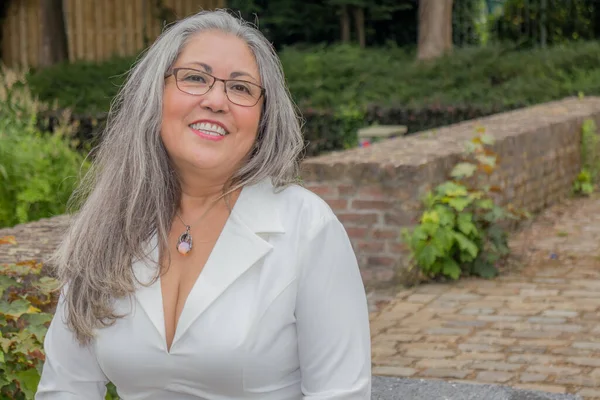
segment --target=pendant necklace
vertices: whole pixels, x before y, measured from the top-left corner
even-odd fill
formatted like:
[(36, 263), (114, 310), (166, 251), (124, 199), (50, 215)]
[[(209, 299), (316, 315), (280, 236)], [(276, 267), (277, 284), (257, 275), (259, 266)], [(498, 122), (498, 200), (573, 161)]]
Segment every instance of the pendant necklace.
[[(176, 213), (177, 217), (178, 217), (185, 227), (185, 231), (178, 237), (176, 248), (178, 252), (184, 256), (191, 252), (193, 245), (193, 239), (190, 231), (192, 226), (186, 224), (178, 213)], [(218, 201), (218, 198), (199, 218), (194, 224), (195, 225), (202, 220)]]

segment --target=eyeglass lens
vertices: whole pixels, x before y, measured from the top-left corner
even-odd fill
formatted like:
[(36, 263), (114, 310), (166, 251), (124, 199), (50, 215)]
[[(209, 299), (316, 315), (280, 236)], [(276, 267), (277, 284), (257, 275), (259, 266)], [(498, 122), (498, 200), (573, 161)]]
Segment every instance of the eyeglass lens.
[[(179, 69), (176, 74), (177, 84), (180, 90), (193, 95), (202, 95), (208, 92), (215, 80), (212, 76), (201, 71), (186, 69)], [(232, 103), (244, 106), (251, 106), (257, 103), (261, 95), (261, 87), (248, 82), (240, 80), (226, 80), (226, 94), (228, 98)]]

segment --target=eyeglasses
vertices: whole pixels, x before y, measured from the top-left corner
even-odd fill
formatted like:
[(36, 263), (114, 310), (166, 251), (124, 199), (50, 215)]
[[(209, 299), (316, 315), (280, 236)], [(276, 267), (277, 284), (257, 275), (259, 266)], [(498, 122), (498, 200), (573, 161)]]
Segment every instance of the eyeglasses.
[(251, 107), (256, 105), (265, 92), (264, 88), (256, 84), (244, 80), (226, 79), (220, 79), (206, 72), (187, 68), (174, 68), (171, 73), (165, 75), (165, 79), (172, 75), (175, 77), (176, 85), (180, 91), (192, 95), (200, 96), (209, 92), (217, 81), (221, 81), (224, 83), (225, 93), (230, 102), (237, 105), (245, 107)]

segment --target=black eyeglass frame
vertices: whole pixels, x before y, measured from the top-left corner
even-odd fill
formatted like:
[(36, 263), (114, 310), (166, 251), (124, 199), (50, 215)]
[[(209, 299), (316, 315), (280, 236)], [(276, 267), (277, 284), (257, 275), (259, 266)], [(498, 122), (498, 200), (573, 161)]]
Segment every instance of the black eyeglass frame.
[[(184, 93), (195, 96), (201, 96), (205, 95), (210, 92), (217, 81), (220, 81), (224, 83), (224, 91), (228, 100), (232, 103), (239, 106), (244, 107), (253, 107), (259, 102), (261, 98), (266, 97), (266, 89), (260, 85), (249, 81), (238, 79), (224, 79), (216, 77), (208, 72), (195, 69), (191, 68), (174, 68), (164, 75), (164, 80), (171, 76), (175, 77), (175, 83), (178, 89), (179, 90)], [(179, 81), (177, 78), (177, 73), (182, 70), (193, 71), (202, 73), (207, 75), (214, 79), (206, 92), (201, 94), (196, 94), (190, 93), (184, 90), (179, 87)], [(251, 105), (242, 105), (235, 102), (230, 99), (227, 90), (227, 83), (232, 81), (237, 82), (243, 82), (260, 88), (260, 94), (257, 99), (255, 103)]]

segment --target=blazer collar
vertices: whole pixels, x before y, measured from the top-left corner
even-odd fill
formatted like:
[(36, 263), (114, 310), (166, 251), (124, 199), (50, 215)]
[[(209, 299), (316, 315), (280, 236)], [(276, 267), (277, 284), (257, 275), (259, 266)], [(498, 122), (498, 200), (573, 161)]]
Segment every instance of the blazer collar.
[[(280, 234), (284, 233), (275, 192), (269, 179), (256, 184), (244, 187), (201, 273), (189, 294), (178, 322), (174, 339), (170, 351), (176, 350), (177, 342), (189, 328), (210, 306), (220, 296), (246, 271), (254, 265), (272, 249), (272, 245), (263, 238), (263, 234)], [(166, 352), (166, 339), (161, 287), (159, 279), (150, 286), (140, 285), (135, 294), (138, 302), (162, 337)], [(141, 283), (149, 283), (158, 272), (156, 267), (143, 262), (136, 262), (133, 266), (135, 276)], [(158, 261), (158, 249), (156, 235), (150, 240), (151, 256), (152, 261)]]

